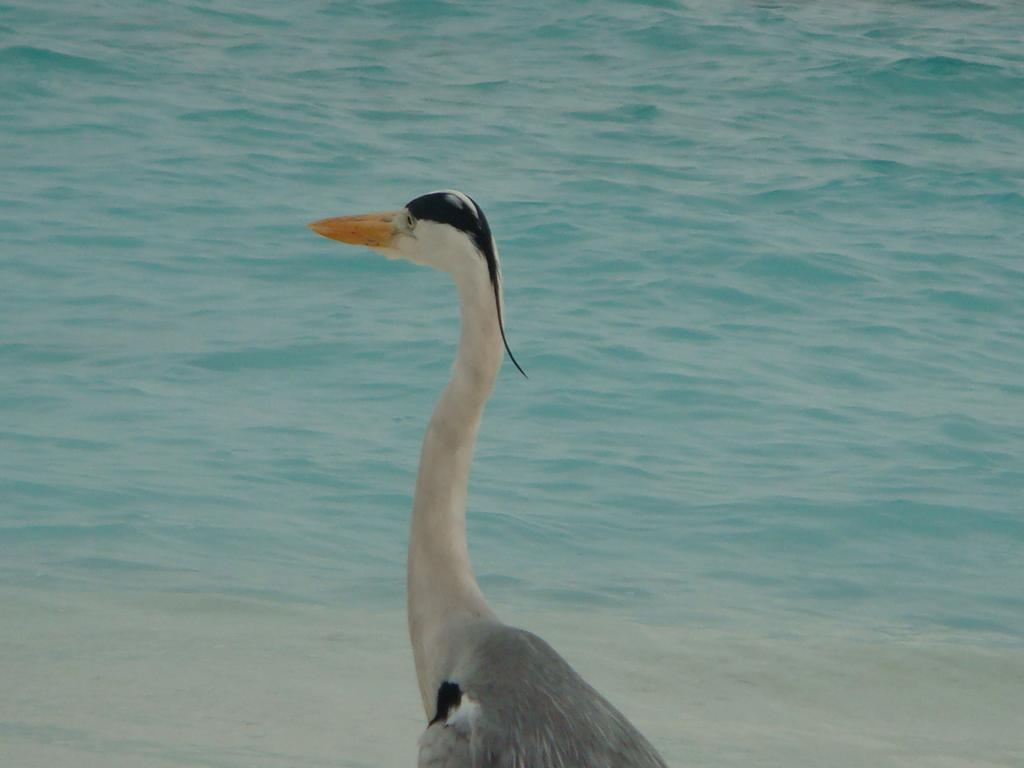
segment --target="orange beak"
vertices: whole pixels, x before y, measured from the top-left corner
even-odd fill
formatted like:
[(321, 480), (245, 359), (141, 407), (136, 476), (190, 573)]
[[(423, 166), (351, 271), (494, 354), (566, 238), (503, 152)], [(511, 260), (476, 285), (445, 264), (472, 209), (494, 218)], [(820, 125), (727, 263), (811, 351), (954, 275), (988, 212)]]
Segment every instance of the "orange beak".
[(387, 248), (392, 245), (396, 232), (393, 223), (398, 211), (391, 211), (350, 216), (328, 218), (313, 222), (308, 225), (315, 232), (325, 237), (354, 245), (362, 245), (374, 248)]

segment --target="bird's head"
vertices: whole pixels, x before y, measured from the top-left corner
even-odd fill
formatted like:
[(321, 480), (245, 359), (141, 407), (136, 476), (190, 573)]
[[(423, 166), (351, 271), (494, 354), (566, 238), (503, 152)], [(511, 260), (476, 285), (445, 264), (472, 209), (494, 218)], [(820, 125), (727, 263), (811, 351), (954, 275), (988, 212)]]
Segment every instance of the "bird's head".
[(389, 258), (404, 258), (417, 263), (432, 266), (455, 275), (485, 267), (489, 279), (499, 277), (498, 255), (487, 219), (473, 200), (461, 192), (447, 190), (430, 193), (416, 198), (399, 210), (323, 219), (310, 224), (311, 229), (326, 237), (350, 244), (367, 246)]
[(494, 297), (497, 318), (503, 341), (510, 358), (520, 372), (525, 374), (508, 347), (502, 322), (501, 273), (498, 252), (486, 217), (480, 207), (466, 194), (453, 190), (442, 190), (417, 197), (398, 210), (350, 216), (328, 218), (311, 223), (309, 227), (322, 236), (349, 244), (366, 246), (391, 259), (402, 258), (449, 272), (457, 282), (480, 282), (489, 286)]

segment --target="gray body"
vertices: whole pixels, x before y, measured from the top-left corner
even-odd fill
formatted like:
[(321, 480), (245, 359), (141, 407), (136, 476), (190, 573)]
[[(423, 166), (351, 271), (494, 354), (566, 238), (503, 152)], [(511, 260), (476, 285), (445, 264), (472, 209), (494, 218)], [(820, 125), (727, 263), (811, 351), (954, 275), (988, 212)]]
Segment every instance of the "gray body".
[(433, 722), (420, 740), (419, 768), (667, 768), (664, 762), (652, 746), (611, 704), (585, 682), (553, 648), (535, 634), (491, 621), (481, 621), (466, 628), (451, 659), (448, 680), (458, 685), (463, 693), (462, 705), (445, 719)]

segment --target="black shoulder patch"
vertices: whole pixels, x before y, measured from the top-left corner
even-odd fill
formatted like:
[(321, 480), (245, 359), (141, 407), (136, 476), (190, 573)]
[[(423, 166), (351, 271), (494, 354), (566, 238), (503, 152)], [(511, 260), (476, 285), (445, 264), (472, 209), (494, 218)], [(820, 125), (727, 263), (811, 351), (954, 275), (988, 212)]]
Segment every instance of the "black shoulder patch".
[(462, 693), (460, 687), (455, 683), (444, 681), (438, 689), (437, 696), (436, 713), (430, 724), (446, 721), (450, 711), (458, 707), (461, 701)]

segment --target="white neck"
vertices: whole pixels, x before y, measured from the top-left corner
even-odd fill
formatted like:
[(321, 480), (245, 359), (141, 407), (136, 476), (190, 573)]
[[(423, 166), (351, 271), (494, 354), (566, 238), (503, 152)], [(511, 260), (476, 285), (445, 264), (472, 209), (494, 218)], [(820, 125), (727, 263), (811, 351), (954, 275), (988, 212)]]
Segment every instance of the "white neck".
[(454, 273), (461, 304), (461, 337), (451, 379), (441, 395), (428, 426), (423, 443), (413, 505), (407, 572), (408, 622), (419, 686), (427, 718), (432, 717), (436, 692), (442, 680), (452, 632), (469, 621), (496, 618), (486, 603), (472, 571), (466, 539), (465, 510), (468, 480), (478, 426), (502, 361), (503, 351), (494, 295), (485, 267)]

